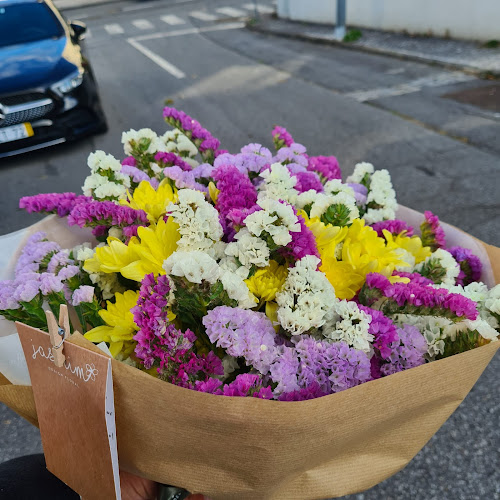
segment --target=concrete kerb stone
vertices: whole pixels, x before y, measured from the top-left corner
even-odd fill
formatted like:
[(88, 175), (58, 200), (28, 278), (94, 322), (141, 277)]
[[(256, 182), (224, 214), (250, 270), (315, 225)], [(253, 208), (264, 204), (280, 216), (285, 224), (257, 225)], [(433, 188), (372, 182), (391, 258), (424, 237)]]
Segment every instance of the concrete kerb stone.
[[(458, 70), (482, 78), (500, 78), (500, 71), (483, 69), (465, 64), (460, 64), (421, 54), (404, 53), (396, 50), (391, 50), (363, 45), (357, 45), (322, 36), (315, 36), (309, 33), (299, 31), (287, 32), (280, 30), (273, 29), (268, 23), (256, 20), (251, 20), (246, 23), (246, 29), (264, 34), (314, 43), (339, 47), (350, 50), (358, 51), (378, 55), (388, 56), (402, 60), (418, 62), (451, 70)], [(305, 24), (299, 21), (293, 22), (299, 26)]]

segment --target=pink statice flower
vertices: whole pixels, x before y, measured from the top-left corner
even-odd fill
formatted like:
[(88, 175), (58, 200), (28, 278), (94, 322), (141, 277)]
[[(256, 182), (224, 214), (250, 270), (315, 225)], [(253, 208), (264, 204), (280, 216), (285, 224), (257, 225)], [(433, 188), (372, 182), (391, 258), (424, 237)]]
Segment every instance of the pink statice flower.
[(383, 230), (386, 230), (393, 235), (397, 236), (403, 232), (407, 232), (404, 234), (409, 237), (413, 236), (413, 227), (408, 225), (406, 222), (398, 219), (394, 219), (390, 220), (386, 220), (375, 223), (370, 226), (374, 229), (379, 237), (384, 237)]
[(325, 181), (342, 178), (341, 172), (337, 158), (334, 156), (309, 156), (308, 160), (307, 169), (314, 172), (318, 173), (322, 179)]
[(439, 218), (430, 211), (425, 211), (424, 214), (425, 218), (420, 227), (421, 233), (422, 245), (430, 247), (432, 251), (446, 247), (445, 234), (439, 223)]
[(275, 126), (271, 133), (275, 147), (278, 150), (284, 147), (288, 147), (295, 142), (293, 138), (289, 132), (283, 127), (279, 126)]
[(71, 211), (75, 205), (84, 201), (91, 201), (92, 198), (67, 192), (68, 193), (51, 193), (22, 197), (19, 202), (19, 208), (24, 209), (29, 213), (54, 213), (61, 217), (67, 216)]

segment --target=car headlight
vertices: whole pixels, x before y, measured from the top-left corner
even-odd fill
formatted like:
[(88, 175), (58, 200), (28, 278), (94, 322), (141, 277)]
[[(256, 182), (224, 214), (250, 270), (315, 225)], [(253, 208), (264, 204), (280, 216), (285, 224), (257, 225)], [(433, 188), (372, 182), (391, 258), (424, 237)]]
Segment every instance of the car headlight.
[(82, 84), (83, 80), (83, 70), (77, 70), (63, 79), (51, 86), (52, 90), (61, 95), (67, 94)]

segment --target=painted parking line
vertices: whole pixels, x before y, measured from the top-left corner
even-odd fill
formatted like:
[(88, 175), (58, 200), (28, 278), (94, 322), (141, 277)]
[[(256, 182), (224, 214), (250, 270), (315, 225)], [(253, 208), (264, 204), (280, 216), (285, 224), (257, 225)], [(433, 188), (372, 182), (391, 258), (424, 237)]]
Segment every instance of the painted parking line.
[(217, 8), (216, 11), (221, 14), (225, 15), (229, 17), (239, 18), (240, 17), (244, 17), (248, 15), (246, 12), (236, 8), (230, 7), (220, 7), (222, 8)]
[(169, 25), (176, 25), (185, 24), (185, 20), (175, 15), (164, 15), (160, 17), (162, 21)]
[(391, 87), (375, 88), (375, 89), (351, 92), (343, 95), (359, 102), (364, 102), (374, 100), (385, 97), (392, 97), (421, 91), (423, 88), (443, 86), (473, 80), (477, 78), (458, 71), (453, 72), (444, 72), (421, 78)]
[(123, 28), (118, 24), (106, 24), (104, 27), (108, 34), (113, 35), (119, 34), (123, 34), (124, 32)]
[(185, 73), (178, 68), (174, 65), (146, 47), (138, 41), (131, 39), (126, 40), (135, 48), (144, 55), (160, 67), (173, 76), (178, 79), (182, 79), (186, 77)]
[(194, 11), (189, 13), (189, 16), (202, 21), (214, 21), (218, 20), (218, 17), (214, 15), (207, 12), (201, 11)]
[[(263, 14), (270, 14), (276, 11), (273, 7), (272, 7), (260, 4), (257, 4), (257, 11)], [(244, 8), (248, 10), (254, 11), (255, 9), (255, 4), (253, 3), (248, 3), (243, 5)]]
[(132, 21), (132, 24), (137, 28), (143, 30), (148, 30), (154, 29), (154, 25), (148, 20), (144, 19), (137, 19)]

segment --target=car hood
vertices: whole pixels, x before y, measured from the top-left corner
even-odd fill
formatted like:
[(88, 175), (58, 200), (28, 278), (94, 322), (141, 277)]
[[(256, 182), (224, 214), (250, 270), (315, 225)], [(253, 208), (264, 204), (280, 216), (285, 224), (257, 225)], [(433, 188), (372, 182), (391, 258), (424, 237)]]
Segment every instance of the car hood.
[(75, 49), (65, 36), (58, 39), (48, 39), (20, 45), (0, 47), (0, 95), (16, 92), (38, 87), (47, 87), (65, 77), (79, 66), (79, 57), (75, 57)]

